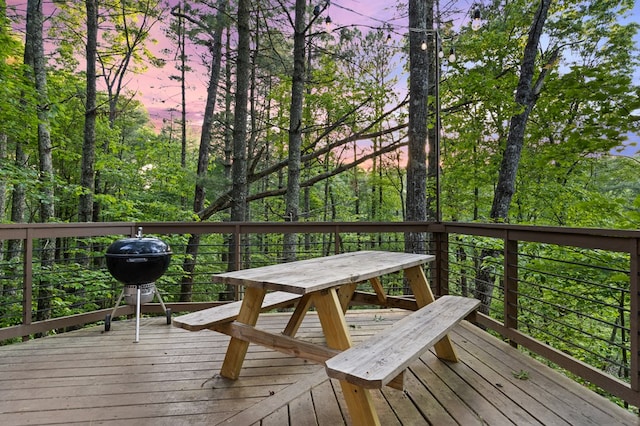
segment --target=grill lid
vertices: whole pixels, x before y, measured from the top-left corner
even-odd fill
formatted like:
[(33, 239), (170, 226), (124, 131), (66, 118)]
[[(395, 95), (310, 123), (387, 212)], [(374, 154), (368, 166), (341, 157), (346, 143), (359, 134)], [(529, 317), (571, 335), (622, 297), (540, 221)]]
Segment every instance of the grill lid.
[(158, 238), (148, 237), (135, 237), (133, 238), (126, 238), (115, 241), (107, 248), (106, 257), (125, 257), (129, 258), (134, 257), (144, 257), (165, 256), (172, 253), (168, 244)]
[(142, 237), (141, 228), (136, 237), (130, 238), (126, 238), (115, 241), (107, 248), (105, 255), (107, 267), (112, 276), (122, 283), (129, 285), (136, 285), (150, 283), (154, 282), (164, 274), (168, 268), (172, 253), (168, 244), (158, 238), (146, 237)]

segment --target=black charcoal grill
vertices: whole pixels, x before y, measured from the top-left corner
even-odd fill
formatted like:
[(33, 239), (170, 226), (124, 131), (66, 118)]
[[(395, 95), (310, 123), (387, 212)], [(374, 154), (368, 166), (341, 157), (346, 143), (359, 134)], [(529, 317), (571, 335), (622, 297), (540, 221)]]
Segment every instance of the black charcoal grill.
[(110, 330), (111, 320), (124, 297), (126, 305), (136, 305), (136, 333), (135, 342), (139, 342), (140, 305), (151, 302), (156, 294), (166, 316), (167, 324), (171, 324), (171, 310), (167, 309), (159, 293), (155, 287), (155, 281), (165, 273), (169, 266), (172, 252), (168, 244), (158, 238), (142, 237), (142, 228), (138, 228), (136, 236), (132, 238), (126, 238), (115, 241), (107, 249), (105, 256), (108, 270), (114, 278), (124, 284), (122, 291), (111, 314), (105, 317), (105, 332)]

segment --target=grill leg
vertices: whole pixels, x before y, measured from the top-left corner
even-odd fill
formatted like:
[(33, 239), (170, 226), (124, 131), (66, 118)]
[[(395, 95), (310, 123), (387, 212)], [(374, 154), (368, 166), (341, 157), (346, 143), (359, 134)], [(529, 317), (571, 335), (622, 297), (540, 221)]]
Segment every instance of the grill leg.
[(140, 286), (137, 286), (136, 317), (135, 341), (133, 342), (138, 343), (139, 341), (139, 330), (140, 322), (141, 300), (141, 290)]
[(167, 309), (164, 303), (159, 291), (155, 286), (154, 284), (155, 290), (155, 294), (156, 294), (160, 304), (162, 308), (166, 313)]
[(125, 293), (124, 286), (118, 298), (114, 308), (113, 309), (111, 314), (111, 318), (115, 318), (115, 315), (116, 311), (120, 304), (124, 296)]
[(106, 332), (110, 331), (111, 321), (115, 316), (116, 311), (118, 308), (123, 297), (125, 292), (124, 288), (123, 288), (111, 313), (111, 314), (106, 315), (105, 320), (105, 332)]
[(155, 295), (156, 294), (167, 319), (167, 324), (170, 325), (171, 323), (171, 310), (166, 308), (160, 293), (158, 289), (157, 289), (154, 284), (155, 291)]

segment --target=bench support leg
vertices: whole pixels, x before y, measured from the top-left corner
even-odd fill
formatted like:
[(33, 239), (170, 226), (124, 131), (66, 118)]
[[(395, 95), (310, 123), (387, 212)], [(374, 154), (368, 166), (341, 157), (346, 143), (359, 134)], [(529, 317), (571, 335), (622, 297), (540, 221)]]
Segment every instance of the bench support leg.
[[(313, 302), (316, 307), (321, 325), (329, 347), (333, 349), (344, 350), (350, 348), (352, 344), (342, 307), (341, 302), (335, 289), (331, 289), (314, 294), (313, 298)], [(340, 381), (341, 386), (351, 419), (354, 426), (364, 426), (381, 425), (375, 409), (371, 395), (369, 390), (349, 383), (345, 381)]]
[[(229, 344), (221, 370), (220, 374), (224, 377), (235, 380), (238, 378), (250, 343), (236, 338), (232, 338)], [(248, 286), (245, 290), (245, 295), (236, 321), (255, 327), (266, 292), (265, 290)]]
[[(405, 276), (409, 282), (412, 290), (415, 296), (418, 307), (422, 307), (435, 301), (435, 297), (434, 296), (421, 266), (416, 266), (405, 270)], [(458, 362), (458, 358), (451, 341), (448, 335), (447, 335), (434, 345), (437, 357), (441, 359), (453, 362)]]

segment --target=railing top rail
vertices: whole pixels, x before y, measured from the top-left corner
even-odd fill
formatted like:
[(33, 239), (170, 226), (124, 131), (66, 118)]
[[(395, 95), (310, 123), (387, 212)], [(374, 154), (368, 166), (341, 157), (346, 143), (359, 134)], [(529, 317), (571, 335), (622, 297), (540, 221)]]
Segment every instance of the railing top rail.
[(127, 235), (133, 235), (138, 225), (133, 222), (88, 222), (84, 223), (32, 223), (0, 224), (0, 239), (52, 238), (61, 237), (83, 237), (122, 234)]
[(456, 232), (454, 228), (467, 229), (492, 229), (506, 231), (516, 231), (524, 233), (534, 232), (537, 233), (541, 232), (568, 235), (585, 235), (600, 236), (620, 238), (640, 238), (640, 230), (611, 229), (603, 228), (587, 228), (565, 227), (537, 225), (521, 225), (500, 223), (448, 222), (441, 222), (448, 232)]
[(444, 223), (441, 232), (493, 237), (515, 241), (544, 243), (593, 249), (600, 249), (621, 252), (630, 252), (632, 248), (640, 239), (640, 231), (591, 228), (571, 228), (544, 226), (536, 226), (501, 224), (451, 223)]
[(144, 233), (164, 233), (191, 234), (216, 233), (257, 233), (290, 232), (294, 233), (341, 232), (439, 232), (464, 234), (530, 242), (535, 242), (629, 252), (631, 245), (640, 240), (640, 230), (627, 230), (588, 228), (571, 228), (546, 226), (517, 225), (498, 223), (425, 222), (192, 222), (100, 222), (98, 223), (40, 223), (0, 224), (0, 240), (13, 239), (96, 236), (109, 235), (135, 235), (138, 228), (142, 227)]

